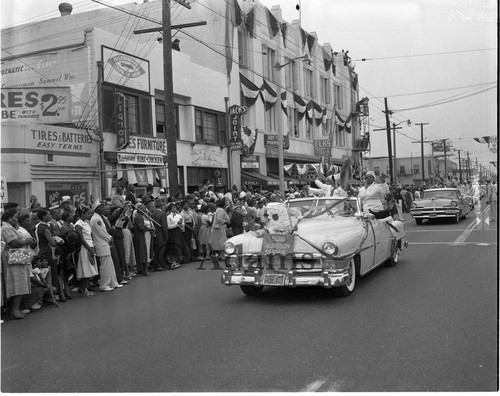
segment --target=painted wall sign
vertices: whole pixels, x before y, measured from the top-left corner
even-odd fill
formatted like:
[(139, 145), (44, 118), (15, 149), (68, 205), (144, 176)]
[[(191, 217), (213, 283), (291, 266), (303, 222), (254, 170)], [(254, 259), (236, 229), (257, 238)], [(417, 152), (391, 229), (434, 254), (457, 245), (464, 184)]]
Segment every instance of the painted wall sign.
[(94, 153), (96, 149), (97, 141), (92, 138), (92, 134), (78, 129), (39, 124), (6, 124), (2, 125), (1, 142), (2, 148), (21, 149), (25, 152), (40, 151), (40, 155), (48, 151), (58, 151), (64, 153)]
[(47, 182), (45, 186), (45, 195), (47, 206), (48, 207), (61, 204), (62, 198), (64, 196), (70, 196), (72, 205), (75, 205), (75, 203), (79, 203), (83, 204), (88, 205), (88, 183), (71, 182), (53, 183), (49, 183)]
[(119, 164), (133, 164), (154, 165), (164, 165), (163, 156), (150, 155), (140, 154), (118, 153), (117, 158)]
[(252, 156), (242, 156), (241, 159), (241, 168), (244, 169), (259, 169), (260, 167), (259, 156), (255, 155), (250, 155)]
[(165, 139), (149, 138), (137, 136), (130, 136), (128, 140), (128, 144), (125, 149), (120, 151), (121, 153), (125, 153), (136, 154), (134, 153), (157, 155), (167, 155), (167, 143)]
[[(278, 135), (273, 135), (265, 134), (264, 137), (264, 142), (265, 146), (274, 146), (278, 147)], [(289, 136), (287, 135), (283, 135), (283, 148), (285, 149), (289, 149)]]
[(149, 61), (117, 50), (102, 46), (102, 57), (104, 64), (104, 79), (105, 81), (113, 84), (147, 92), (150, 92)]
[(332, 145), (332, 141), (329, 139), (316, 139), (318, 140), (314, 140), (314, 155), (317, 156), (327, 156), (330, 154)]
[(1, 107), (2, 121), (20, 121), (27, 122), (32, 121), (42, 123), (62, 123), (71, 121), (71, 92), (69, 87), (42, 87), (38, 88), (1, 88)]
[[(24, 56), (1, 62), (1, 80), (2, 88), (29, 88), (33, 91), (38, 91), (46, 88), (57, 89), (61, 87), (68, 87), (66, 92), (72, 98), (69, 104), (72, 122), (77, 122), (86, 117), (90, 117), (90, 109), (88, 105), (90, 98), (89, 75), (88, 46), (76, 49), (68, 49), (41, 55)], [(47, 106), (51, 105), (50, 111), (55, 111), (50, 101)], [(30, 121), (35, 119), (26, 119), (23, 121)], [(36, 122), (49, 122), (45, 121), (36, 120)]]

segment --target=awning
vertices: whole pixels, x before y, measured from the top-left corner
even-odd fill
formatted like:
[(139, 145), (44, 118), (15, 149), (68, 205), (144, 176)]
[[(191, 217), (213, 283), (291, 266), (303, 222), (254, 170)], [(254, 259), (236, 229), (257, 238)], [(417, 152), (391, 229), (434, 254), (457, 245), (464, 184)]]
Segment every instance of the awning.
[(116, 173), (117, 171), (117, 180), (126, 179), (130, 185), (131, 184), (142, 186), (154, 185), (158, 183), (163, 187), (167, 186), (167, 167), (149, 167), (141, 165), (123, 164), (117, 164)]
[(242, 180), (242, 184), (253, 186), (279, 186), (279, 180), (275, 178), (261, 174), (262, 173), (252, 171), (250, 172), (241, 171)]

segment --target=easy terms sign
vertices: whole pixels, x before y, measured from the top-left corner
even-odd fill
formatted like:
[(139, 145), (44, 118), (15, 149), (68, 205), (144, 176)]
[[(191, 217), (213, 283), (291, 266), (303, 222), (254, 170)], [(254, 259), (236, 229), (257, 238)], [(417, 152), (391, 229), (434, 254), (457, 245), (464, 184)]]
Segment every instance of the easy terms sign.
[(3, 122), (7, 122), (11, 121), (16, 122), (59, 123), (71, 122), (71, 92), (69, 87), (36, 87), (34, 88), (1, 88), (1, 117)]

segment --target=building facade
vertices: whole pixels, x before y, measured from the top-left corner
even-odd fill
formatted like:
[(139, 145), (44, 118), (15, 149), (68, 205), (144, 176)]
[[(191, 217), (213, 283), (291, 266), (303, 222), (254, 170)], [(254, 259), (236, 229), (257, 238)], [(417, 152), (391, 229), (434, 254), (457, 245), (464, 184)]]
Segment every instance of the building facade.
[[(81, 200), (110, 195), (117, 184), (135, 184), (140, 194), (146, 186), (168, 187), (166, 134), (167, 126), (175, 123), (178, 183), (184, 193), (199, 189), (204, 180), (210, 180), (221, 190), (245, 184), (276, 188), (278, 169), (277, 137), (279, 128), (285, 141), (284, 165), (324, 162), (339, 165), (347, 158), (357, 161), (363, 148), (362, 117), (368, 113), (366, 103), (358, 98), (358, 79), (347, 53), (333, 51), (328, 43), (320, 45), (316, 34), (305, 32), (297, 21), (283, 22), (279, 7), (269, 10), (256, 1), (227, 1), (203, 0), (192, 4), (190, 11), (172, 2), (172, 26), (205, 20), (206, 25), (177, 31), (175, 37), (180, 39), (180, 51), (172, 51), (175, 120), (166, 119), (164, 110), (163, 51), (159, 33), (134, 34), (134, 30), (160, 26), (161, 1), (120, 6), (123, 10), (107, 8), (55, 18), (2, 30), (2, 184), (10, 199), (26, 205), (34, 194), (44, 206), (51, 206), (65, 194)], [(289, 182), (298, 182), (292, 175), (286, 175)]]

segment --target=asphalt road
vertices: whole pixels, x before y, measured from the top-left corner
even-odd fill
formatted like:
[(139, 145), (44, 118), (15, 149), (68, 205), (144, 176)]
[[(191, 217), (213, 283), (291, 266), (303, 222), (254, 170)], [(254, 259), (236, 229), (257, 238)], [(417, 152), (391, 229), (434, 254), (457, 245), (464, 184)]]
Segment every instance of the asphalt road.
[(1, 392), (157, 392), (290, 391), (496, 391), (498, 386), (498, 327), (497, 238), (496, 223), (476, 223), (476, 213), (457, 224), (440, 222), (418, 226), (405, 214), (409, 245), (395, 268), (379, 268), (360, 280), (352, 296), (345, 298), (334, 297), (330, 291), (319, 289), (267, 289), (257, 298), (245, 297), (237, 287), (225, 287), (220, 282), (221, 270), (197, 270), (199, 263), (188, 264), (179, 270), (155, 273), (148, 277), (134, 278), (129, 285), (109, 293), (101, 293), (91, 299), (75, 298), (58, 308), (45, 307), (21, 320), (2, 323)]

